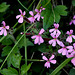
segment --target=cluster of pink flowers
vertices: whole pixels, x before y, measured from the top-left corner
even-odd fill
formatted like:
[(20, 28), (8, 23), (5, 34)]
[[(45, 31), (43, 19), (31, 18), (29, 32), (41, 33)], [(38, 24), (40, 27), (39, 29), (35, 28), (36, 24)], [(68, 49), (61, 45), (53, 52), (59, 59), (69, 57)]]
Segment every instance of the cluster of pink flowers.
[[(33, 11), (29, 11), (29, 14), (32, 16), (27, 19), (32, 23), (34, 23), (37, 18), (37, 22), (38, 20), (39, 22), (41, 17), (42, 19), (45, 18), (41, 16), (41, 12), (46, 9), (41, 7), (40, 10), (36, 9), (35, 8), (35, 12), (38, 14), (34, 15)], [(17, 18), (19, 23), (23, 23), (24, 17), (26, 16), (23, 16), (27, 13), (24, 11), (23, 13), (21, 9), (19, 9), (19, 10), (21, 14), (16, 16), (16, 20)], [(18, 20), (18, 18), (19, 18), (19, 19)]]

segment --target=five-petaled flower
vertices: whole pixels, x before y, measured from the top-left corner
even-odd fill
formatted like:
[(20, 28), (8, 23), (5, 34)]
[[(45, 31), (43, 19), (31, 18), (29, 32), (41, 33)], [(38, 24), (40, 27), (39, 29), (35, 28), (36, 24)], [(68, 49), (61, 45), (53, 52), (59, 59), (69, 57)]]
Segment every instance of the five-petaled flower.
[(41, 35), (45, 30), (42, 28), (39, 33), (38, 35), (35, 35), (30, 38), (35, 39), (34, 42), (34, 44), (38, 44), (39, 45), (44, 42), (44, 41), (41, 36)]
[(66, 46), (63, 44), (61, 49), (58, 50), (58, 53), (62, 53), (62, 55), (67, 55), (68, 51), (68, 50), (72, 50), (73, 48), (73, 46)]
[(49, 30), (50, 33), (56, 35), (56, 34), (60, 35), (62, 33), (57, 29), (59, 28), (59, 24), (54, 23), (54, 26), (55, 28)]
[(42, 57), (42, 59), (47, 61), (44, 65), (45, 67), (50, 68), (50, 63), (56, 64), (56, 60), (51, 60), (56, 56), (52, 55), (49, 59), (45, 56)]
[(34, 23), (35, 20), (34, 15), (32, 11), (29, 12), (29, 14), (33, 17), (29, 17), (28, 20), (30, 20), (31, 23)]
[(68, 30), (66, 34), (68, 34), (69, 35), (66, 40), (67, 42), (72, 43), (72, 36), (75, 40), (75, 35), (72, 35), (73, 31), (74, 30), (70, 30), (70, 33)]
[(68, 24), (71, 25), (73, 23), (75, 26), (75, 14), (72, 21), (71, 19), (71, 22)]
[(21, 23), (23, 23), (23, 18), (26, 13), (25, 10), (23, 13), (21, 9), (19, 9), (19, 10), (21, 14), (16, 16), (16, 20), (17, 19), (19, 18), (18, 22)]
[(58, 45), (62, 46), (63, 44), (63, 42), (62, 42), (57, 39), (59, 35), (59, 34), (56, 35), (52, 34), (50, 35), (54, 38), (53, 39), (49, 41), (50, 46), (52, 43), (52, 46), (56, 46), (56, 41)]
[(43, 20), (44, 16), (43, 18), (41, 15), (42, 10), (44, 10), (46, 9), (41, 7), (41, 9), (40, 10), (36, 9), (34, 10), (38, 13), (34, 16), (36, 20), (37, 17), (37, 21), (40, 21), (40, 16)]
[(4, 34), (5, 37), (7, 34), (6, 28), (8, 31), (9, 27), (8, 25), (7, 27), (5, 21), (2, 21), (3, 27), (0, 27), (0, 31), (1, 29), (0, 34), (0, 35)]

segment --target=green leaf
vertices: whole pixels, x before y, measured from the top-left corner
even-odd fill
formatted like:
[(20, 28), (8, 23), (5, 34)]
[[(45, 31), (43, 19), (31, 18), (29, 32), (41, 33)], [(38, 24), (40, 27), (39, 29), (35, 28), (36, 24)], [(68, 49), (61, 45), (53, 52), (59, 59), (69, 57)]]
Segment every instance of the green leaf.
[[(52, 6), (50, 2), (45, 8), (46, 8), (44, 11), (43, 10), (41, 15), (44, 17), (43, 22), (43, 27), (45, 30), (48, 29), (52, 24), (53, 26), (54, 20), (54, 16), (55, 14), (55, 22), (58, 23), (59, 23), (60, 19), (60, 16), (66, 16), (67, 15), (67, 11), (64, 11), (68, 8), (67, 7), (63, 5), (59, 5), (57, 6), (53, 9), (52, 10)], [(46, 4), (48, 1), (49, 0), (43, 0), (45, 1), (41, 1), (43, 2), (42, 5)], [(54, 10), (54, 13), (53, 12)]]
[(16, 68), (19, 68), (20, 66), (20, 64), (22, 56), (19, 54), (16, 55), (14, 54), (11, 61), (12, 61), (12, 65)]
[(75, 0), (72, 0), (72, 5), (75, 6)]
[(71, 69), (69, 75), (75, 75), (75, 69)]
[(1, 70), (0, 73), (3, 75), (18, 75), (18, 71), (16, 69), (9, 67), (11, 68)]
[(24, 75), (30, 68), (32, 64), (31, 62), (29, 65), (28, 63), (28, 66), (25, 64), (21, 66), (21, 75)]
[(5, 46), (3, 49), (1, 56), (5, 56), (8, 55), (8, 54), (12, 48), (11, 46)]
[(0, 12), (5, 12), (10, 5), (6, 5), (6, 2), (4, 2), (0, 4)]
[(67, 59), (58, 66), (50, 75), (56, 75), (67, 63), (73, 58), (69, 58)]
[(14, 42), (9, 38), (11, 37), (8, 36), (6, 37), (2, 40), (2, 44), (5, 45), (10, 45)]

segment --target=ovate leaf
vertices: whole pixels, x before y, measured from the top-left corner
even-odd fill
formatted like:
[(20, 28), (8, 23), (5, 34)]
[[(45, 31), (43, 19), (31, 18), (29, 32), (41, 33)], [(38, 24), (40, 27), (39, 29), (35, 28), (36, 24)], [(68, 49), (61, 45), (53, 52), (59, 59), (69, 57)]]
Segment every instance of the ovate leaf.
[(18, 75), (18, 71), (16, 69), (9, 67), (11, 68), (1, 70), (0, 73), (3, 75)]
[(22, 65), (21, 70), (21, 75), (24, 75), (30, 68), (32, 64), (31, 62), (29, 65), (28, 63), (28, 67), (26, 64)]

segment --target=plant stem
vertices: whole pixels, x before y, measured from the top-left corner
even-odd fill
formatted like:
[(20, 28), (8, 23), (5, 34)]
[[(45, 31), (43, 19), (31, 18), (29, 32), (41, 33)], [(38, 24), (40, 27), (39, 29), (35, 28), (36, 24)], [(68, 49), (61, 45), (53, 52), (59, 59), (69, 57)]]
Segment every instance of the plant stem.
[(22, 7), (28, 11), (29, 11), (19, 0), (18, 1)]
[[(24, 33), (16, 43), (7, 56), (1, 66), (0, 69), (1, 71), (1, 69), (7, 60), (10, 55), (14, 49), (18, 44), (20, 40), (24, 37)], [(25, 33), (27, 33), (34, 24), (35, 26), (35, 23), (33, 24), (27, 29)]]
[[(27, 66), (27, 46), (26, 39), (25, 28), (25, 23), (23, 24), (24, 34), (24, 40), (25, 52), (25, 63)], [(27, 73), (25, 74), (27, 75)]]

